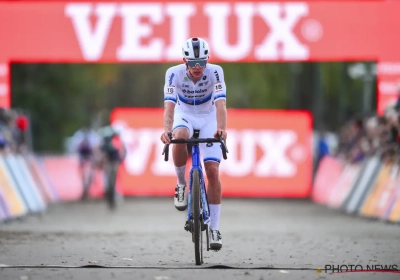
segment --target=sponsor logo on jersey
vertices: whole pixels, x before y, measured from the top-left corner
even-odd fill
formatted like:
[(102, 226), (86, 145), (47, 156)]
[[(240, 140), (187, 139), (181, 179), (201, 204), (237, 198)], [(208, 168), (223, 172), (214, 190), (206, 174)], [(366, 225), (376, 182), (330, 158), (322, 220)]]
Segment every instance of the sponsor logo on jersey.
[(196, 90), (192, 91), (194, 90), (182, 90), (182, 92), (190, 94), (201, 93), (207, 92), (207, 89), (200, 89)]
[(186, 98), (201, 98), (205, 96), (205, 94), (201, 95), (185, 95)]
[(214, 71), (214, 72), (217, 82), (219, 82), (219, 76), (217, 70)]
[(173, 85), (172, 84), (173, 77), (176, 75), (173, 73), (172, 73), (169, 78), (169, 85)]

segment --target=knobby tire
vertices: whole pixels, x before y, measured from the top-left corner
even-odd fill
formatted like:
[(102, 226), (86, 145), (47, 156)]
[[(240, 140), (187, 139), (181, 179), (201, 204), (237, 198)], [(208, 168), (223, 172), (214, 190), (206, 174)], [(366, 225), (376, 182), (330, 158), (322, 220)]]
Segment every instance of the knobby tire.
[(110, 169), (108, 180), (107, 200), (108, 204), (110, 209), (114, 209), (116, 206), (116, 181), (117, 171), (114, 165), (115, 164), (111, 164)]
[(191, 203), (193, 211), (193, 223), (194, 239), (195, 259), (196, 265), (201, 265), (203, 262), (202, 241), (201, 218), (201, 211), (200, 213), (201, 206), (200, 183), (200, 175), (198, 170), (194, 170), (192, 176), (192, 183), (193, 181), (192, 190), (192, 201)]

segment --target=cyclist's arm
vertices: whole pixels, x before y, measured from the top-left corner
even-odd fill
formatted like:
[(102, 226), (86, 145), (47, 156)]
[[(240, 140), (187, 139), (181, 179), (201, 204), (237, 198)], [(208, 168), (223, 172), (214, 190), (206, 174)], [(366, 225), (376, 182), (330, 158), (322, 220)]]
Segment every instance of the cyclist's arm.
[(219, 66), (215, 68), (213, 80), (214, 78), (214, 100), (216, 109), (217, 123), (217, 129), (220, 130), (226, 130), (227, 119), (226, 98), (226, 85), (224, 79), (224, 73), (222, 67)]
[(177, 100), (175, 82), (176, 79), (173, 78), (177, 75), (170, 69), (166, 70), (164, 89), (164, 128), (165, 132), (171, 132), (172, 130), (173, 123), (174, 119), (174, 110)]
[(225, 99), (221, 99), (215, 102), (216, 109), (217, 123), (217, 129), (224, 130), (225, 132), (226, 128), (227, 118), (226, 101)]
[(171, 132), (172, 130), (173, 123), (174, 119), (174, 110), (175, 104), (170, 102), (165, 102), (164, 105), (164, 126), (165, 132)]

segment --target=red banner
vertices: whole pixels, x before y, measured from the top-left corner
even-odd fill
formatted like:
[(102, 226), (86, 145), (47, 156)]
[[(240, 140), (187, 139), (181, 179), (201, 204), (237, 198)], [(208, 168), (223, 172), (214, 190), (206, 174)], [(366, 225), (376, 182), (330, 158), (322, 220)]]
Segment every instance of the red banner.
[[(42, 62), (170, 62), (181, 61), (181, 45), (189, 36), (199, 36), (208, 40), (211, 48), (211, 58), (212, 62), (233, 61), (318, 61), (371, 60), (400, 63), (400, 40), (397, 40), (400, 21), (398, 14), (400, 3), (396, 1), (333, 1), (275, 2), (255, 1), (251, 2), (217, 1), (202, 2), (192, 1), (181, 2), (175, 1), (112, 2), (100, 1), (98, 2), (42, 2), (38, 3), (22, 2), (0, 2), (0, 39), (0, 105), (9, 107), (9, 93), (7, 81), (2, 80), (3, 63), (15, 61)], [(393, 99), (393, 91), (386, 80), (382, 77), (382, 84), (378, 85), (380, 102), (388, 102)], [(379, 108), (384, 107), (386, 103), (380, 103)]]
[[(258, 197), (307, 197), (311, 190), (312, 154), (311, 116), (305, 112), (268, 111), (260, 110), (228, 110), (229, 126), (227, 144), (229, 152), (227, 160), (222, 160), (220, 166), (221, 172), (222, 190), (224, 196)], [(127, 146), (128, 153), (119, 175), (119, 181), (125, 195), (173, 195), (177, 180), (171, 154), (169, 161), (165, 162), (162, 153), (164, 146), (159, 138), (163, 130), (163, 109), (156, 109), (118, 109), (113, 112), (112, 117), (113, 125), (123, 128), (122, 138)], [(192, 164), (188, 160), (187, 169), (187, 175)]]

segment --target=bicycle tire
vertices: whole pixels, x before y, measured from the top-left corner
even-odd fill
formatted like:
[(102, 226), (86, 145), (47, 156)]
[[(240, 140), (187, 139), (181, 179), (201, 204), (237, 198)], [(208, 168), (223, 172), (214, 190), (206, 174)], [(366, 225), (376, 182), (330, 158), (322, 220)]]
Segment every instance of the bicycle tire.
[(111, 165), (110, 168), (110, 172), (108, 178), (107, 198), (108, 205), (110, 209), (115, 209), (116, 205), (116, 191), (115, 186), (116, 182), (117, 170), (115, 170), (114, 165)]
[(82, 180), (82, 186), (83, 190), (81, 198), (83, 200), (85, 200), (89, 198), (89, 194), (90, 188), (92, 184), (93, 180), (93, 169), (91, 166), (87, 166), (87, 162), (83, 167)]
[(192, 174), (192, 201), (191, 203), (193, 211), (193, 225), (194, 243), (195, 259), (196, 265), (201, 265), (203, 262), (202, 238), (201, 219), (201, 210), (200, 212), (201, 207), (200, 184), (200, 175), (198, 170), (194, 170)]

